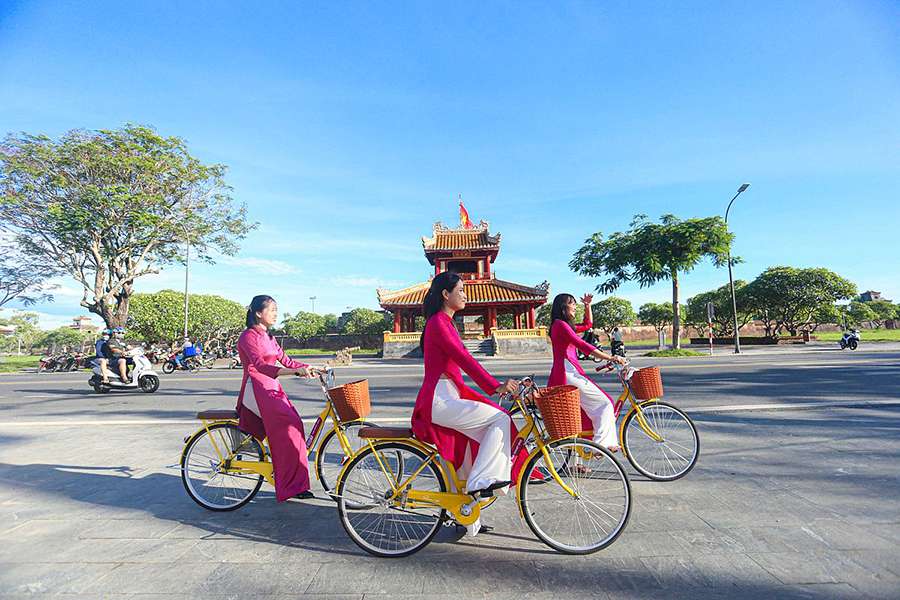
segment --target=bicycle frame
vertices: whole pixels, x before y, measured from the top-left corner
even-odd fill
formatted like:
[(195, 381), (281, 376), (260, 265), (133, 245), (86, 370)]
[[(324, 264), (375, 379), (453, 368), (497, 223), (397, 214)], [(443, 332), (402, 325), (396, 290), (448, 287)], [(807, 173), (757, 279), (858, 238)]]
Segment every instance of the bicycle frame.
[[(623, 391), (619, 396), (614, 404), (614, 413), (617, 419), (626, 400), (630, 400), (631, 406), (626, 414), (626, 418), (621, 420), (619, 426), (619, 439), (623, 439), (624, 433), (624, 426), (628, 416), (633, 412), (637, 413), (635, 418), (644, 432), (655, 441), (660, 442), (664, 440), (650, 427), (643, 414), (642, 405), (653, 400), (638, 401), (634, 396), (630, 384), (621, 371), (616, 374), (623, 387)], [(627, 451), (623, 446), (622, 451), (627, 454)]]
[[(455, 466), (440, 459), (437, 451), (434, 447), (413, 438), (369, 438), (367, 443), (376, 459), (383, 474), (391, 487), (391, 495), (386, 498), (389, 502), (400, 498), (404, 505), (415, 507), (437, 506), (450, 512), (458, 523), (462, 525), (472, 524), (479, 518), (482, 500), (460, 491), (465, 489), (466, 481), (459, 479)], [(529, 407), (522, 400), (526, 393), (521, 393), (514, 399), (525, 416), (526, 421), (513, 442), (511, 456), (515, 456), (520, 452), (528, 438), (535, 432), (534, 440), (537, 446), (528, 456), (528, 461), (539, 452), (543, 454), (551, 476), (570, 495), (577, 498), (577, 493), (562, 480), (555, 468), (547, 450), (547, 445), (544, 440), (545, 432), (541, 431)], [(398, 441), (418, 449), (425, 454), (426, 458), (419, 467), (402, 481), (392, 471), (383, 459), (378, 447), (392, 441)], [(446, 488), (452, 482), (452, 492), (434, 492), (411, 489), (410, 484), (431, 463), (435, 463)], [(338, 482), (345, 476), (347, 464), (338, 476)], [(521, 485), (524, 468), (516, 481), (517, 485)], [(533, 384), (524, 391), (534, 393)], [(523, 516), (521, 503), (517, 503), (519, 507), (520, 516)]]
[[(240, 452), (240, 446), (233, 452), (226, 456), (219, 447), (211, 430), (212, 425), (219, 423), (228, 423), (237, 424), (237, 421), (231, 419), (221, 420), (202, 420), (203, 429), (208, 434), (220, 462), (226, 465), (226, 470), (237, 474), (262, 475), (269, 484), (274, 486), (274, 468), (272, 463), (268, 458), (268, 443), (266, 438), (261, 442), (265, 453), (263, 461), (251, 461), (233, 460), (234, 456)], [(335, 409), (332, 401), (328, 393), (326, 379), (320, 378), (326, 402), (325, 406), (318, 416), (306, 438), (307, 456), (311, 455), (313, 447), (318, 452), (322, 451), (321, 445), (324, 441), (323, 426), (327, 419), (331, 419), (331, 427), (327, 432), (334, 431), (345, 455), (351, 458), (354, 453), (344, 431), (344, 425), (358, 421), (341, 421)], [(191, 438), (196, 437), (196, 432)], [(318, 481), (318, 470), (316, 476)]]

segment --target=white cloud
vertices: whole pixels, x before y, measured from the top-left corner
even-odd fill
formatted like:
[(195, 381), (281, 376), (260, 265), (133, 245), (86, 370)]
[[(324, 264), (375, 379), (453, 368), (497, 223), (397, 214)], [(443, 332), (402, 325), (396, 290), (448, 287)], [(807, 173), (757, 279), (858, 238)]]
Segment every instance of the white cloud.
[(255, 257), (241, 257), (221, 256), (216, 259), (223, 263), (235, 266), (244, 267), (268, 275), (284, 275), (298, 273), (299, 269), (286, 262), (278, 260)]

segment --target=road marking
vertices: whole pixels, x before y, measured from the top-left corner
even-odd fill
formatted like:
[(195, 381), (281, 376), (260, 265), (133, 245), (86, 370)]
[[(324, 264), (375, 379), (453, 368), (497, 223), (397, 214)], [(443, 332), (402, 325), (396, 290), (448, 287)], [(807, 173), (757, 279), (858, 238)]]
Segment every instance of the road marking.
[[(811, 410), (838, 407), (853, 407), (872, 408), (880, 406), (900, 406), (900, 399), (872, 400), (791, 403), (728, 405), (705, 407), (679, 407), (689, 414), (718, 413), (783, 410)], [(75, 420), (11, 422), (0, 422), (0, 429), (6, 428), (75, 427), (134, 426), (166, 425), (192, 425), (200, 427), (200, 422), (195, 419), (188, 420), (172, 419), (150, 419), (104, 420)], [(381, 418), (367, 418), (366, 421), (377, 424), (409, 423), (409, 417), (385, 417)], [(312, 425), (315, 419), (303, 419), (304, 425)]]

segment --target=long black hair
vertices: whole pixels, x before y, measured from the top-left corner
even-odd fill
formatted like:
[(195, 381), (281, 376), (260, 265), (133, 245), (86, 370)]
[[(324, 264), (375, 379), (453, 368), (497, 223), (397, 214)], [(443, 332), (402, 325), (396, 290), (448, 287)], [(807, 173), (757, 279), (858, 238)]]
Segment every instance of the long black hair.
[(256, 313), (263, 310), (271, 303), (276, 302), (271, 296), (265, 295), (258, 295), (253, 297), (247, 311), (246, 318), (246, 326), (248, 329), (253, 327), (259, 323), (259, 319)]
[(576, 301), (575, 297), (570, 294), (565, 293), (561, 293), (554, 298), (551, 310), (551, 319), (550, 323), (551, 327), (555, 320), (561, 320), (572, 324), (570, 320), (566, 315), (565, 309), (568, 304)]
[[(443, 291), (451, 292), (461, 280), (460, 276), (456, 273), (451, 271), (445, 271), (434, 277), (432, 281), (429, 289), (424, 298), (423, 305), (423, 312), (427, 327), (427, 320), (442, 309), (444, 304)], [(424, 344), (425, 326), (420, 339), (420, 349), (424, 356)]]

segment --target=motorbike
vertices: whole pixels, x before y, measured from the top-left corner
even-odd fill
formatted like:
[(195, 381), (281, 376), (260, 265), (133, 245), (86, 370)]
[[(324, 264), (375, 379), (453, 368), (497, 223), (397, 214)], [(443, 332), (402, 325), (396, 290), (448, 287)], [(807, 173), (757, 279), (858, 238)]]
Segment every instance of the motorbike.
[(626, 354), (624, 342), (620, 341), (613, 340), (611, 343), (611, 352), (613, 356), (619, 355), (617, 356), (625, 357)]
[[(589, 329), (582, 335), (582, 339), (586, 342), (598, 348), (601, 346), (600, 341), (597, 335), (593, 331)], [(585, 360), (590, 357), (579, 350), (577, 350), (577, 355), (580, 360)]]
[(840, 347), (842, 350), (848, 347), (852, 350), (856, 350), (860, 341), (860, 335), (858, 331), (854, 329), (844, 333), (839, 343)]
[(239, 353), (235, 349), (231, 354), (230, 358), (229, 369), (235, 369), (242, 368), (242, 365)]
[(182, 358), (180, 361), (180, 366), (176, 361), (176, 357), (182, 352), (179, 350), (170, 354), (166, 359), (162, 367), (163, 374), (172, 374), (176, 369), (194, 372), (198, 371), (203, 366), (200, 355), (196, 355)]
[(130, 382), (123, 382), (118, 378), (118, 374), (113, 368), (108, 382), (104, 383), (100, 365), (96, 358), (92, 362), (93, 374), (88, 381), (89, 385), (98, 393), (107, 393), (112, 389), (124, 390), (138, 389), (146, 393), (153, 393), (159, 388), (160, 380), (152, 365), (145, 355), (142, 347), (137, 347), (124, 354), (134, 362), (130, 374)]
[(39, 361), (38, 373), (50, 372), (54, 372), (59, 369), (60, 363), (58, 356), (47, 356), (42, 356)]

